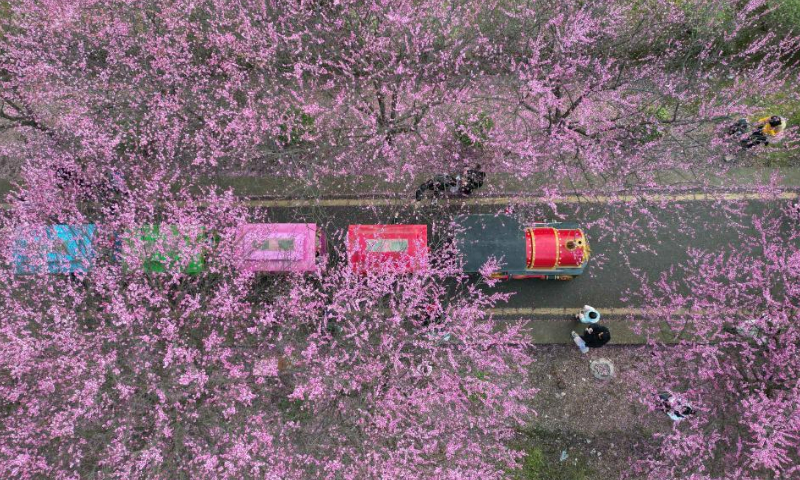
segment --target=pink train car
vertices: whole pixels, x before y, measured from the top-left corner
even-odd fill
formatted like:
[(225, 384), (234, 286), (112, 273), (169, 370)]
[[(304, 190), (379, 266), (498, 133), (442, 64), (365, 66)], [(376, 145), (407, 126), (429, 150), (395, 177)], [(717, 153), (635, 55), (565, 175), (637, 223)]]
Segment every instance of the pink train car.
[(314, 223), (260, 223), (258, 224), (245, 224), (239, 227), (239, 231), (236, 239), (235, 250), (239, 266), (243, 271), (267, 273), (294, 272), (305, 273), (315, 271), (318, 266), (318, 259), (324, 259), (327, 254), (326, 238), (321, 230)]

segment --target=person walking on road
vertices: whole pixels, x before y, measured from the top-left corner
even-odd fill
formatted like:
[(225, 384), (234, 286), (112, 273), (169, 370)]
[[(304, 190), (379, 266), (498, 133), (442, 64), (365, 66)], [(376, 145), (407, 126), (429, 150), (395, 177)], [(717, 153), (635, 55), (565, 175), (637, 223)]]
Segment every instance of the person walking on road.
[(603, 325), (593, 324), (585, 329), (583, 335), (579, 335), (574, 331), (571, 332), (573, 339), (580, 349), (582, 353), (587, 353), (590, 348), (599, 348), (606, 344), (611, 338), (609, 329)]
[(584, 305), (583, 309), (579, 313), (575, 315), (575, 319), (583, 323), (588, 324), (592, 324), (597, 323), (600, 319), (600, 314), (597, 310), (592, 307), (588, 305)]

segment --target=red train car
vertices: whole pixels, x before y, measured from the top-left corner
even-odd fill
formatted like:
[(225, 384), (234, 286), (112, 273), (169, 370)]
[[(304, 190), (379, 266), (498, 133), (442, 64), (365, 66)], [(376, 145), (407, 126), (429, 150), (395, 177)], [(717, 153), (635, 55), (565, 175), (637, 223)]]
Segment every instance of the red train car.
[(350, 225), (348, 229), (347, 242), (348, 259), (351, 269), (355, 272), (364, 274), (385, 269), (402, 273), (411, 273), (426, 268), (428, 260), (429, 251), (427, 243), (427, 225)]
[(567, 280), (583, 273), (590, 255), (589, 245), (581, 226), (572, 222), (562, 222), (540, 223), (524, 226), (512, 217), (491, 215), (464, 215), (456, 218), (457, 231), (456, 240), (459, 249), (465, 254), (465, 273), (477, 273), (490, 257), (501, 258), (505, 265), (502, 271), (494, 273), (495, 277), (519, 279), (532, 278)]

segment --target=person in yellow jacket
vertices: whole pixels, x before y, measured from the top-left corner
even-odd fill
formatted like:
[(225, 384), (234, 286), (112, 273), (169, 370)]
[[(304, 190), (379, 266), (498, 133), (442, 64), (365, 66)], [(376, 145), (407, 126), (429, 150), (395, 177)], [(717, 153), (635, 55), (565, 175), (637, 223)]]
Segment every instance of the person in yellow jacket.
[[(755, 123), (751, 124), (744, 118), (740, 119), (734, 124), (729, 127), (728, 132), (730, 135), (739, 136), (742, 148), (747, 149), (759, 145), (767, 145), (769, 142), (769, 137), (775, 137), (781, 134), (786, 127), (786, 120), (780, 116), (775, 115), (761, 118)], [(750, 129), (754, 129), (745, 137), (741, 139), (742, 135), (746, 134)]]
[(773, 115), (773, 116), (760, 118), (755, 125), (756, 128), (761, 130), (765, 135), (774, 137), (783, 132), (786, 127), (786, 120), (782, 117)]

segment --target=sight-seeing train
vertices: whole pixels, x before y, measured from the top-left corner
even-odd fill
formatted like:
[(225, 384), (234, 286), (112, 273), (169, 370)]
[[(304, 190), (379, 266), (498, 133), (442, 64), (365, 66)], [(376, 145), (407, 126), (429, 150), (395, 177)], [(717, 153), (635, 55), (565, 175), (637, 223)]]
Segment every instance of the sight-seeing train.
[[(501, 215), (462, 215), (455, 218), (452, 241), (463, 256), (465, 273), (478, 273), (490, 258), (498, 259), (503, 268), (490, 274), (497, 279), (531, 279), (568, 280), (583, 273), (590, 256), (590, 248), (583, 230), (579, 224), (570, 222), (550, 222), (522, 225), (513, 217)], [(308, 273), (324, 267), (328, 258), (328, 242), (325, 233), (315, 223), (250, 223), (239, 226), (234, 242), (235, 266), (244, 271), (266, 274), (285, 273)], [(13, 256), (15, 273), (20, 275), (41, 273), (66, 274), (89, 271), (98, 251), (98, 230), (95, 224), (53, 225), (16, 233)], [(365, 274), (390, 265), (397, 272), (413, 273), (425, 267), (431, 254), (428, 242), (428, 226), (419, 224), (379, 224), (375, 225), (349, 225), (346, 237), (347, 260), (352, 271)], [(112, 234), (109, 244), (112, 251), (120, 251), (125, 243), (143, 253), (139, 256), (144, 272), (163, 272), (178, 268), (188, 275), (198, 274), (206, 268), (206, 252), (216, 243), (213, 236), (202, 227), (193, 227), (191, 233), (175, 225), (143, 225), (131, 232)], [(180, 261), (179, 247), (180, 243), (193, 248), (192, 258)]]

